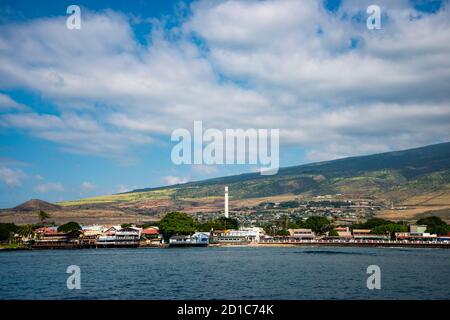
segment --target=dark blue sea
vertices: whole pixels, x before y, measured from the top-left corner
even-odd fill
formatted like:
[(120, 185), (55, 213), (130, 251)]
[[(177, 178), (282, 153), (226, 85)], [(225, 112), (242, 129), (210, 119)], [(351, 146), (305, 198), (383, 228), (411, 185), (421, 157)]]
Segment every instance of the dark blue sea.
[[(146, 248), (130, 249), (104, 249), (17, 251), (0, 252), (0, 299), (450, 299), (450, 250), (440, 249), (364, 248), (256, 248), (252, 247), (232, 248), (211, 248), (150, 249)], [(81, 289), (68, 290), (66, 281), (69, 276), (65, 271), (70, 264), (80, 266)], [(381, 275), (380, 279), (381, 289), (368, 290), (366, 283), (369, 276), (366, 272), (369, 265), (380, 266)]]

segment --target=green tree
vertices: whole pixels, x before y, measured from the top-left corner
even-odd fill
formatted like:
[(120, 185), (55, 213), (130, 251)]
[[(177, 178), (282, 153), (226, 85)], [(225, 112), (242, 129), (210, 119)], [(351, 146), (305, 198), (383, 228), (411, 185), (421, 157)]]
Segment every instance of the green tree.
[(17, 232), (17, 227), (15, 224), (11, 223), (0, 223), (0, 241), (3, 241), (10, 240), (14, 234), (15, 233)]
[(305, 227), (310, 229), (316, 233), (317, 235), (321, 235), (324, 234), (329, 231), (333, 228), (331, 221), (324, 217), (316, 216), (312, 216), (314, 217), (309, 217), (305, 222)]
[(299, 218), (300, 219), (296, 219), (293, 223), (292, 221), (289, 225), (289, 228), (294, 228), (292, 229), (299, 228), (307, 228), (306, 223), (303, 219)]
[(377, 226), (371, 229), (371, 233), (374, 234), (385, 234), (389, 233), (390, 237), (394, 238), (396, 232), (405, 232), (409, 231), (407, 226), (403, 224), (393, 223), (388, 223), (390, 224), (385, 224)]
[(239, 223), (237, 219), (221, 217), (212, 221), (208, 221), (202, 224), (198, 224), (198, 230), (201, 231), (220, 230), (235, 229), (235, 230), (239, 228)]
[(156, 221), (154, 222), (147, 222), (141, 225), (142, 228), (145, 229), (150, 227), (154, 227), (159, 225), (159, 220), (158, 222)]
[(329, 231), (328, 236), (333, 237), (339, 236), (338, 232), (334, 229), (333, 229)]
[(67, 233), (74, 231), (81, 230), (81, 226), (76, 222), (70, 221), (72, 222), (69, 222), (60, 226), (57, 228), (58, 232), (62, 232)]
[(276, 233), (276, 235), (281, 236), (289, 236), (290, 234), (288, 230), (284, 229), (280, 230), (279, 229)]
[(436, 216), (429, 216), (431, 217), (427, 217), (417, 220), (416, 224), (419, 225), (425, 225), (429, 226), (434, 225), (447, 225), (442, 219)]
[(27, 237), (33, 234), (34, 232), (32, 225), (22, 225), (17, 227), (17, 232), (20, 236), (24, 237)]
[(434, 234), (447, 234), (450, 230), (450, 226), (446, 225), (448, 224), (440, 218), (435, 216), (430, 216), (432, 217), (428, 217), (417, 220), (416, 224), (421, 225), (426, 225), (427, 227), (427, 232)]
[(179, 212), (172, 212), (167, 214), (163, 217), (159, 223), (159, 227), (165, 239), (167, 239), (174, 235), (189, 235), (195, 233), (195, 224), (192, 218), (185, 213)]
[(415, 223), (418, 225), (424, 225), (428, 226), (426, 231), (432, 234), (447, 234), (450, 230), (450, 226), (448, 226), (446, 222), (443, 221), (443, 220), (436, 216), (432, 216), (420, 219)]
[(51, 217), (48, 213), (42, 210), (39, 210), (38, 213), (38, 217), (41, 222), (43, 222)]
[(371, 229), (376, 227), (393, 223), (392, 221), (387, 220), (380, 218), (372, 218), (363, 223), (353, 224), (351, 228), (352, 229)]

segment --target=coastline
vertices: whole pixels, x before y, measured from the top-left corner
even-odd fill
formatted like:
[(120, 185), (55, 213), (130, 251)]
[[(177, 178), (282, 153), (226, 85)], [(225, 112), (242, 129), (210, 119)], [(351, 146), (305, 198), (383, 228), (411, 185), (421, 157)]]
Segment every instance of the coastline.
[[(450, 249), (450, 244), (428, 243), (430, 244), (402, 243), (354, 243), (310, 242), (298, 242), (296, 243), (259, 243), (237, 244), (211, 244), (206, 247), (218, 248), (216, 247), (231, 248), (259, 248), (282, 247), (313, 247), (346, 248), (354, 247), (367, 248), (413, 248), (436, 249)], [(95, 247), (83, 248), (85, 247), (52, 247), (34, 248), (22, 246), (23, 247), (0, 247), (0, 252), (11, 251), (57, 250), (58, 249), (82, 250), (89, 249), (112, 249), (116, 247), (109, 248)], [(162, 244), (157, 246), (153, 245), (151, 246), (145, 245), (134, 247), (134, 248), (157, 249), (169, 249), (169, 245)], [(186, 248), (195, 248), (187, 246)]]

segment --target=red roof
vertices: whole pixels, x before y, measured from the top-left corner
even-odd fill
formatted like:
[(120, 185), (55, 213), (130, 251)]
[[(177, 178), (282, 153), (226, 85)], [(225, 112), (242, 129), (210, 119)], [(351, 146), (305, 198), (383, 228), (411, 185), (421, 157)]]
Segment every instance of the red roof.
[(51, 228), (45, 227), (41, 227), (36, 230), (36, 232), (41, 233), (49, 234), (52, 233), (57, 233), (57, 230)]
[(149, 229), (144, 229), (141, 234), (148, 235), (152, 235), (159, 234), (159, 231), (157, 229), (151, 228), (147, 228)]

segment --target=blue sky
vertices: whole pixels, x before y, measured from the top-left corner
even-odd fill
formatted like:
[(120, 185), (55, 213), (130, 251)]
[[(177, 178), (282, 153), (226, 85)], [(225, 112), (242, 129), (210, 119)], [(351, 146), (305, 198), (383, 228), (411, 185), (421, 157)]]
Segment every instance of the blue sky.
[[(1, 1), (0, 9), (0, 207), (11, 207), (31, 198), (60, 201), (245, 172), (256, 170), (252, 165), (193, 166), (173, 164), (169, 155), (174, 144), (170, 141), (171, 132), (177, 128), (192, 129), (194, 120), (202, 120), (205, 126), (222, 130), (229, 128), (280, 128), (280, 166), (287, 166), (348, 156), (381, 152), (449, 141), (450, 123), (450, 14), (446, 1), (378, 1), (382, 14), (382, 30), (366, 29), (367, 8), (373, 1), (49, 1)], [(74, 3), (81, 7), (82, 30), (66, 30), (66, 7)]]

